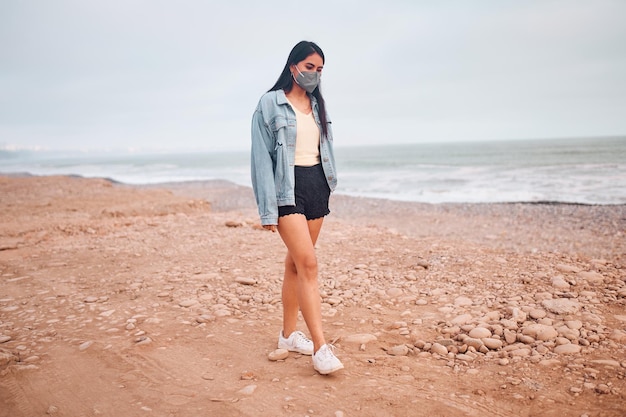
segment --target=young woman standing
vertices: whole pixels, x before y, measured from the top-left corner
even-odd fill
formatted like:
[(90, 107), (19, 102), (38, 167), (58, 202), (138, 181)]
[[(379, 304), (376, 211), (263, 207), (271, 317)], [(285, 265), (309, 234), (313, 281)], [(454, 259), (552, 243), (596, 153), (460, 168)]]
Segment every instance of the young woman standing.
[[(322, 330), (321, 303), (318, 284), (318, 268), (315, 246), (325, 216), (330, 213), (328, 206), (329, 198), (337, 183), (330, 122), (320, 88), (319, 83), (325, 59), (322, 50), (313, 42), (301, 41), (292, 48), (284, 68), (275, 85), (261, 97), (252, 120), (251, 175), (262, 227), (273, 232), (278, 231), (287, 249), (282, 290), (283, 316), (283, 327), (279, 335), (278, 347), (312, 356), (314, 370), (327, 375), (344, 367), (334, 354), (332, 345), (327, 344)], [(295, 328), (300, 310), (311, 335), (311, 340)]]

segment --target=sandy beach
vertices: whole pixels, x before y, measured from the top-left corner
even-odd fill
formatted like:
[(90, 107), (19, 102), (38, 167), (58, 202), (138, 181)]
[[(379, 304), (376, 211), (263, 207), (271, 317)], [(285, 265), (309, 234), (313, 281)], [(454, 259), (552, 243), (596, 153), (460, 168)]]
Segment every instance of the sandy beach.
[[(0, 176), (0, 417), (57, 416), (334, 416), (588, 416), (626, 416), (626, 206), (593, 206), (562, 204), (423, 204), (332, 195), (331, 210), (317, 245), (325, 331), (346, 369), (326, 377), (314, 372), (310, 357), (292, 353), (277, 361), (276, 342), (281, 326), (280, 288), (284, 247), (278, 235), (260, 229), (251, 189), (220, 181), (133, 187), (101, 179)], [(302, 319), (298, 327), (307, 333)]]

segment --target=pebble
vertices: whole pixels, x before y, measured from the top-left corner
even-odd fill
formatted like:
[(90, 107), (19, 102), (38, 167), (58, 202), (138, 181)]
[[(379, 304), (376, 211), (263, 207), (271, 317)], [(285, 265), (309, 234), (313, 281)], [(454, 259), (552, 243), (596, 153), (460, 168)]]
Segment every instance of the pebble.
[(243, 371), (240, 377), (241, 380), (252, 380), (256, 378), (256, 375), (251, 371)]
[(569, 290), (570, 286), (570, 284), (561, 276), (557, 276), (553, 278), (552, 278), (551, 282), (552, 286), (558, 289), (567, 290)]
[(254, 285), (258, 282), (253, 278), (247, 277), (238, 277), (235, 279), (235, 283), (236, 282), (243, 285)]
[(455, 306), (461, 307), (462, 306), (469, 306), (473, 305), (473, 303), (472, 299), (469, 298), (464, 296), (459, 296), (461, 297), (457, 297), (454, 301)]
[(365, 344), (370, 342), (375, 341), (378, 339), (375, 335), (366, 333), (364, 334), (354, 334), (342, 337), (342, 341), (348, 343), (352, 343)]
[[(387, 350), (387, 354), (394, 356), (404, 356), (408, 355), (409, 351), (409, 347), (403, 344), (402, 345), (398, 345), (394, 346)], [(447, 349), (446, 352), (447, 354)]]
[(483, 344), (482, 340), (474, 338), (468, 337), (463, 340), (463, 343), (468, 345), (469, 346), (474, 348), (475, 349), (480, 349), (481, 346), (483, 346)]
[(196, 318), (196, 322), (201, 323), (206, 323), (215, 321), (216, 317), (212, 315), (208, 314), (203, 314), (197, 317)]
[(444, 356), (448, 354), (448, 349), (444, 346), (438, 343), (433, 343), (430, 350), (433, 353), (438, 354)]
[(194, 299), (184, 299), (186, 300), (182, 300), (177, 304), (181, 307), (183, 307), (187, 308), (195, 305), (199, 303), (198, 300)]
[(591, 285), (598, 285), (603, 284), (604, 280), (604, 278), (600, 273), (593, 271), (582, 271), (577, 274), (578, 278), (585, 281)]
[(489, 329), (482, 327), (476, 327), (469, 332), (469, 336), (472, 338), (481, 339), (485, 338), (489, 338), (493, 335)]
[(11, 340), (12, 339), (11, 336), (5, 335), (0, 335), (0, 343), (5, 343)]
[(569, 343), (567, 344), (560, 345), (554, 348), (554, 353), (559, 354), (576, 354), (580, 352), (581, 350), (581, 346)]
[(596, 392), (600, 394), (609, 394), (611, 393), (611, 389), (608, 385), (604, 384), (598, 384), (595, 389)]
[(112, 315), (117, 310), (113, 309), (109, 309), (111, 310), (107, 310), (100, 313), (100, 316), (104, 317), (108, 317)]
[(139, 337), (135, 339), (136, 346), (137, 345), (146, 345), (152, 343), (152, 339), (150, 337), (144, 336), (139, 336)]
[(252, 384), (245, 387), (238, 391), (240, 394), (247, 395), (252, 395), (255, 391), (257, 389), (257, 385)]
[(473, 318), (471, 314), (462, 314), (459, 316), (457, 316), (450, 321), (454, 325), (461, 325), (466, 324), (471, 322)]
[(504, 333), (505, 340), (508, 344), (512, 344), (516, 342), (517, 338), (517, 334), (516, 333), (509, 330), (504, 330), (503, 335)]
[(87, 342), (83, 342), (80, 346), (79, 344), (79, 350), (82, 351), (83, 351), (89, 348), (93, 343), (93, 341), (85, 341)]
[(576, 273), (580, 271), (580, 268), (574, 266), (563, 264), (557, 264), (555, 267), (558, 271), (566, 273)]
[(483, 338), (482, 341), (487, 348), (493, 350), (498, 350), (502, 348), (503, 344), (502, 340), (498, 339), (490, 338)]
[(389, 297), (396, 298), (400, 296), (404, 293), (402, 289), (400, 288), (389, 288), (386, 292), (386, 293)]
[(527, 348), (519, 348), (521, 349), (517, 349), (510, 351), (510, 356), (513, 357), (526, 357), (531, 355), (531, 350)]
[(578, 313), (581, 307), (577, 301), (568, 299), (551, 299), (542, 301), (542, 306), (551, 312), (558, 315), (573, 314)]
[(534, 319), (540, 319), (546, 317), (547, 314), (545, 310), (541, 309), (538, 309), (534, 308), (529, 312), (529, 316)]
[(225, 222), (225, 226), (231, 228), (236, 228), (243, 227), (243, 223), (238, 221), (237, 221), (230, 220)]
[(547, 325), (537, 324), (532, 324), (522, 329), (522, 334), (526, 335), (538, 340), (545, 341), (554, 340), (559, 334), (555, 328)]
[(268, 359), (271, 361), (277, 361), (286, 359), (289, 355), (289, 351), (285, 349), (276, 349), (268, 354)]
[(578, 320), (568, 320), (570, 321), (566, 321), (565, 323), (568, 328), (578, 330), (582, 328), (583, 326), (583, 325), (582, 321)]
[(618, 368), (621, 366), (619, 361), (613, 360), (606, 360), (598, 359), (596, 360), (591, 360), (590, 363), (596, 365), (600, 365), (610, 367)]

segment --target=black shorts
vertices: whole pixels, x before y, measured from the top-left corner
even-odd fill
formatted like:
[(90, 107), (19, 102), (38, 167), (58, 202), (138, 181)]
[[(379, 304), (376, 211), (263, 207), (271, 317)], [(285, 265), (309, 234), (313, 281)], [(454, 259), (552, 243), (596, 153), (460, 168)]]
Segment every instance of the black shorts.
[(295, 166), (295, 191), (295, 206), (282, 206), (278, 207), (279, 218), (290, 214), (304, 214), (307, 220), (312, 220), (326, 216), (330, 213), (329, 206), (329, 202), (330, 190), (321, 163), (313, 166)]

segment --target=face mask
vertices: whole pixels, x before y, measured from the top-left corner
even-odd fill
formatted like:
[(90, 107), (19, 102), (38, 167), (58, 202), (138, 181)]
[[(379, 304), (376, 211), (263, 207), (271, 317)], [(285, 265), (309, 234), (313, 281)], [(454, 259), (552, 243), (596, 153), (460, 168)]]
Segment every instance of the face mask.
[(321, 77), (321, 73), (314, 71), (308, 71), (302, 72), (296, 67), (297, 72), (298, 70), (298, 75), (294, 77), (295, 82), (306, 91), (309, 93), (312, 93), (318, 85)]

